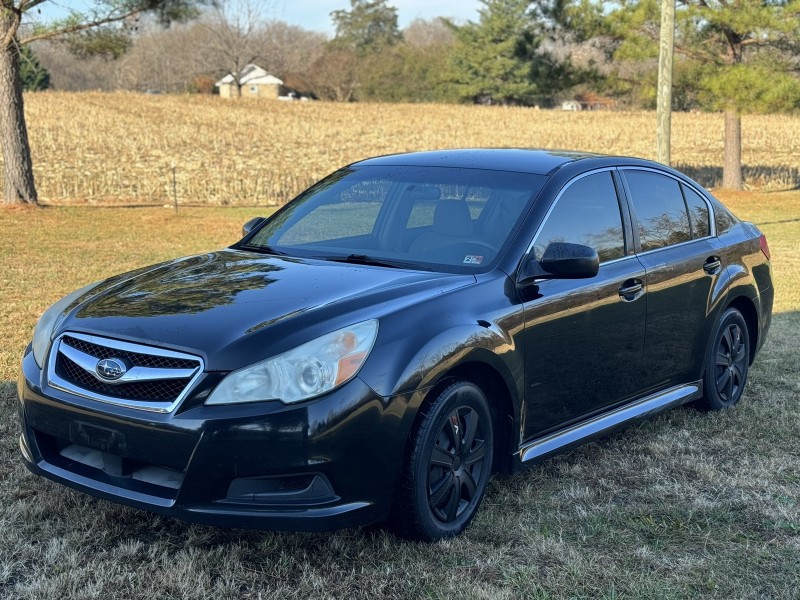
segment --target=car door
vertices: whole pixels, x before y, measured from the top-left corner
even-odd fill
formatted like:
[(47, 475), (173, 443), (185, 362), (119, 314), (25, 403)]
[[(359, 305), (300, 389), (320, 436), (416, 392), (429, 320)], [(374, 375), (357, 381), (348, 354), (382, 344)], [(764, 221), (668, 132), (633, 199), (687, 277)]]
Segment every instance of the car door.
[(604, 170), (577, 177), (564, 187), (543, 222), (532, 243), (532, 250), (538, 258), (550, 242), (567, 242), (589, 245), (599, 252), (600, 260), (599, 274), (589, 280), (541, 279), (528, 292), (524, 305), (525, 328), (524, 332), (526, 393), (523, 433), (527, 441), (634, 396), (638, 389), (645, 330), (645, 272), (626, 240), (623, 213), (612, 172)]
[(713, 319), (708, 318), (714, 307), (715, 298), (714, 287), (724, 266), (720, 254), (718, 241), (713, 235), (707, 202), (688, 185), (665, 173), (639, 168), (621, 169), (630, 202), (639, 259), (646, 269), (647, 303), (647, 319), (642, 380), (647, 389), (659, 389), (699, 379), (701, 366)]

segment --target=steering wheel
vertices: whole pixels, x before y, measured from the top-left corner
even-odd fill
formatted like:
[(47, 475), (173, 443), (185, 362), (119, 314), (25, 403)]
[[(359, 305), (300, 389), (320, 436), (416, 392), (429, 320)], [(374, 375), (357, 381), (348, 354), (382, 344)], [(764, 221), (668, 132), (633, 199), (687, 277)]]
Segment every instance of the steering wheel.
[(482, 248), (490, 252), (495, 255), (500, 249), (485, 241), (481, 240), (471, 240), (463, 244), (468, 248), (477, 246)]

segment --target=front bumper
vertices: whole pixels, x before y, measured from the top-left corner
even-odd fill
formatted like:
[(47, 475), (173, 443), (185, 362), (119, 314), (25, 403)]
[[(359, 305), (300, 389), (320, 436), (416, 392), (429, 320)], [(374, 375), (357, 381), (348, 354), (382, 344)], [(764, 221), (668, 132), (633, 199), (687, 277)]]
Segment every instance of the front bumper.
[(18, 387), (23, 432), (20, 441), (23, 460), (30, 471), (92, 495), (189, 521), (221, 526), (282, 530), (327, 530), (380, 521), (387, 518), (413, 414), (409, 408), (419, 404), (421, 392), (385, 398), (377, 395), (358, 378), (324, 397), (292, 406), (271, 402), (224, 406), (205, 406), (195, 398), (214, 383), (214, 375), (197, 383), (194, 403), (191, 396), (171, 414), (159, 414), (85, 399), (47, 386), (30, 350), (23, 358)]

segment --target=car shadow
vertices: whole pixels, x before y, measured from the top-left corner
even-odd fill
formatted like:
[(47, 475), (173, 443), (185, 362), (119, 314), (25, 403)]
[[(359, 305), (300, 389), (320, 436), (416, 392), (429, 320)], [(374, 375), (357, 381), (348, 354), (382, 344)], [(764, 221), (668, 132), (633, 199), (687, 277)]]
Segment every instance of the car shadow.
[[(742, 176), (745, 184), (756, 188), (768, 187), (790, 189), (800, 189), (800, 167), (790, 166), (742, 165)], [(707, 188), (715, 188), (721, 185), (723, 171), (722, 167), (677, 163), (674, 167)]]

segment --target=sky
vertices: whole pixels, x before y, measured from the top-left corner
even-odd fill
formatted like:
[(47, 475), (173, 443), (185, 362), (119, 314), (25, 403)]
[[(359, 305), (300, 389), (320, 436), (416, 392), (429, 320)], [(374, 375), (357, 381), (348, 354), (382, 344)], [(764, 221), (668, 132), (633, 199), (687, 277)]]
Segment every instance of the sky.
[[(332, 34), (333, 30), (330, 14), (334, 10), (350, 8), (350, 0), (277, 0), (269, 17), (301, 26), (306, 29), (321, 31)], [(404, 28), (412, 21), (417, 18), (429, 19), (441, 16), (453, 18), (461, 22), (478, 21), (479, 0), (388, 0), (388, 5), (397, 8), (400, 29)]]
[[(330, 17), (331, 11), (350, 8), (350, 0), (264, 0), (265, 9), (262, 15), (267, 19), (282, 20), (302, 27), (306, 29), (319, 31), (332, 35), (333, 27)], [(478, 21), (479, 0), (388, 0), (388, 5), (397, 8), (400, 29), (404, 28), (412, 21), (417, 18), (429, 19), (441, 16), (453, 18), (457, 22)], [(67, 14), (70, 7), (81, 11), (92, 4), (87, 0), (52, 0), (41, 5), (41, 15), (47, 20)]]

